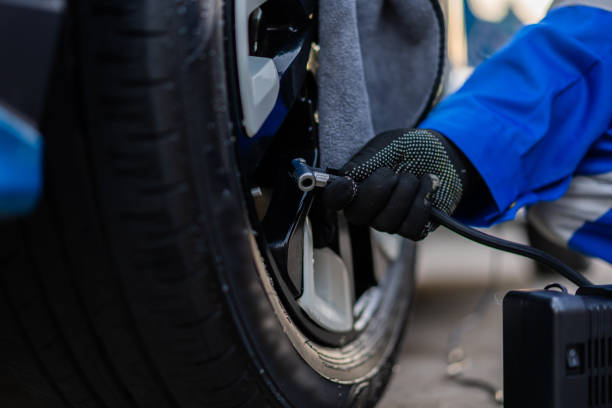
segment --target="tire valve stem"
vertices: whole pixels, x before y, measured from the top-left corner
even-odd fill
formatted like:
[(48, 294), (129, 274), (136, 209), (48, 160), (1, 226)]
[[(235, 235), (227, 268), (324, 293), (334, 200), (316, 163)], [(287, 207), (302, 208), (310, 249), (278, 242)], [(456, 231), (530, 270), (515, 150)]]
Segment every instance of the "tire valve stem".
[(316, 187), (324, 187), (337, 176), (330, 174), (323, 170), (308, 165), (305, 159), (301, 158), (296, 158), (291, 161), (293, 169), (291, 176), (296, 182), (300, 190), (306, 192), (313, 190)]

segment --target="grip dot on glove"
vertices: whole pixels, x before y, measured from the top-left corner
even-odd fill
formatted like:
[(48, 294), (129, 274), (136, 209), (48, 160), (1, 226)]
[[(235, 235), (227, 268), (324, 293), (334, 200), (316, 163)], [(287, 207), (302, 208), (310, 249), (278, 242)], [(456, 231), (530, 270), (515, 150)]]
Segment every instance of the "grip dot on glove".
[(409, 129), (376, 152), (373, 156), (349, 170), (346, 175), (360, 182), (364, 180), (377, 169), (383, 167), (391, 168), (397, 173), (409, 172), (420, 178), (427, 174), (436, 175), (439, 179), (441, 187), (433, 195), (431, 200), (433, 207), (451, 215), (459, 203), (464, 188), (461, 178), (449, 153), (449, 149), (440, 135), (424, 129)]

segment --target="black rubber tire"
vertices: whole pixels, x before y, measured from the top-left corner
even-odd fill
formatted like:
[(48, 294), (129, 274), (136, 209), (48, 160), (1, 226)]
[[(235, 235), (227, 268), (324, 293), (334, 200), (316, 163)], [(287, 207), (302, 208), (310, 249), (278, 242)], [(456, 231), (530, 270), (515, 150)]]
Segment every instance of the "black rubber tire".
[(397, 274), (385, 301), (362, 336), (341, 349), (334, 350), (314, 344), (292, 342), (289, 334), (300, 335), (273, 292), (249, 222), (235, 157), (226, 73), (225, 4), (220, 0), (75, 0), (70, 5), (51, 88), (44, 130), (46, 141), (45, 193), (35, 213), (29, 217), (0, 224), (0, 316), (8, 329), (0, 338), (0, 361), (47, 407), (254, 407), (277, 406), (316, 407), (373, 406), (388, 382), (412, 298), (413, 250), (405, 253), (408, 270)]

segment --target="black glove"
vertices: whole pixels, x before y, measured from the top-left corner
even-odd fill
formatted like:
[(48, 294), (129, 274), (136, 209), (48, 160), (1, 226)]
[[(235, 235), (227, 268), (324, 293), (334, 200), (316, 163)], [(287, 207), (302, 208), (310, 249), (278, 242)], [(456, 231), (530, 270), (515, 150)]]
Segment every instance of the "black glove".
[(323, 204), (336, 211), (344, 209), (345, 215), (350, 222), (357, 225), (369, 225), (378, 230), (391, 233), (396, 233), (413, 240), (420, 240), (436, 227), (429, 219), (432, 206), (451, 215), (458, 205), (467, 186), (469, 163), (457, 149), (443, 136), (435, 131), (420, 129), (401, 129), (381, 133), (364, 146), (339, 172), (346, 177), (339, 177), (325, 188), (322, 193)]

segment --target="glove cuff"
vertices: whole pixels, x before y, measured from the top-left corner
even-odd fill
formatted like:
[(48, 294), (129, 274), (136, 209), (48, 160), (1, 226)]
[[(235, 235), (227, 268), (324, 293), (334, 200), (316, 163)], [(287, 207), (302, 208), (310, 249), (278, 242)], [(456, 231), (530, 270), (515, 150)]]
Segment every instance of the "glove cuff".
[(456, 145), (440, 132), (430, 129), (422, 129), (438, 137), (447, 152), (449, 160), (451, 161), (455, 169), (463, 187), (462, 196), (469, 190), (471, 183), (472, 177), (475, 171), (471, 163), (463, 153)]

